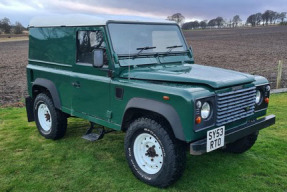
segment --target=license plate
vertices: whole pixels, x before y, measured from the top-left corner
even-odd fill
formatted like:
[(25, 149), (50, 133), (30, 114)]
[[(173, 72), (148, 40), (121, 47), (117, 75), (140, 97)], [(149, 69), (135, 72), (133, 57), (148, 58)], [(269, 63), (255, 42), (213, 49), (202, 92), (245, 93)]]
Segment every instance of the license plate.
[(207, 132), (207, 146), (206, 151), (209, 152), (217, 149), (224, 146), (225, 130), (225, 126), (221, 126), (221, 127), (213, 129)]

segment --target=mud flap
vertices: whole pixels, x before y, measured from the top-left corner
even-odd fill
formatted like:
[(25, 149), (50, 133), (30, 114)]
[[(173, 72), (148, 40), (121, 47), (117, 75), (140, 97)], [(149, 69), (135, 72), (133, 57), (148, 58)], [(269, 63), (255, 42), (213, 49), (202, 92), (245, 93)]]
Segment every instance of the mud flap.
[(34, 102), (33, 98), (29, 97), (26, 97), (25, 99), (25, 103), (27, 115), (27, 119), (29, 123), (30, 122), (34, 121), (34, 117), (33, 106), (34, 103), (33, 100)]

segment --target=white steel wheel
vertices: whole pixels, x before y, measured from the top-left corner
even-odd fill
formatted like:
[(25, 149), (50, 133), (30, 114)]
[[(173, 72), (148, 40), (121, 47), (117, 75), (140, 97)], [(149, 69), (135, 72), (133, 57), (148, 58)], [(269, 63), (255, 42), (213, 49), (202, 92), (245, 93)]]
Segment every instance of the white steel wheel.
[(139, 167), (145, 172), (149, 174), (154, 174), (158, 173), (161, 169), (163, 164), (163, 152), (161, 147), (158, 141), (155, 137), (150, 134), (146, 133), (142, 133), (137, 136), (135, 140), (133, 145), (133, 149), (134, 157)]
[(50, 111), (47, 105), (43, 103), (38, 106), (38, 110), (36, 111), (38, 111), (37, 116), (38, 114), (38, 118), (40, 125), (44, 131), (49, 132), (51, 129), (52, 123), (52, 119)]
[(65, 134), (67, 126), (67, 118), (64, 113), (56, 109), (52, 100), (48, 95), (44, 93), (39, 93), (36, 97), (34, 101), (34, 115), (37, 128), (41, 135), (48, 139), (58, 139), (62, 138)]
[(185, 161), (185, 145), (175, 139), (173, 135), (163, 127), (163, 124), (159, 123), (155, 120), (143, 117), (140, 117), (132, 122), (129, 126), (126, 133), (125, 140), (125, 150), (126, 156), (129, 166), (136, 177), (142, 181), (153, 186), (162, 187), (166, 187), (170, 185), (178, 179), (182, 174), (184, 169)]

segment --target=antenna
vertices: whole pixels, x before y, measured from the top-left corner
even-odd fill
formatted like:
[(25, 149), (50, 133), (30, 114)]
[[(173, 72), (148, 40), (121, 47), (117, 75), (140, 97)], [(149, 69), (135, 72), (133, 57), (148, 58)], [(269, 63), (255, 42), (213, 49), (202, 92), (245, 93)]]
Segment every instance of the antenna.
[(128, 79), (130, 82), (130, 64), (128, 67)]
[(128, 66), (128, 81), (130, 81), (130, 40), (129, 42), (129, 53)]

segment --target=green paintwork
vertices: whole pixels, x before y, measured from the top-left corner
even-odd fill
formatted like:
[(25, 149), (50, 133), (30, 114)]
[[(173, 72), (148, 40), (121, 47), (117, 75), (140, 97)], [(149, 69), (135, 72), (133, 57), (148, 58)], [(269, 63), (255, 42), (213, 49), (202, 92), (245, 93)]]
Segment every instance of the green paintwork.
[[(136, 97), (149, 99), (165, 103), (172, 106), (178, 114), (180, 118), (186, 142), (194, 141), (206, 137), (206, 131), (214, 127), (194, 133), (193, 129), (194, 119), (194, 101), (199, 98), (208, 97), (224, 91), (231, 91), (231, 87), (237, 85), (244, 85), (244, 87), (248, 87), (256, 85), (267, 84), (268, 82), (265, 78), (223, 69), (198, 65), (188, 63), (193, 63), (192, 51), (176, 55), (154, 56), (145, 59), (140, 57), (135, 59), (118, 57), (112, 50), (107, 26), (90, 26), (88, 27), (60, 27), (30, 28), (29, 45), (29, 63), (27, 67), (28, 92), (31, 97), (33, 95), (32, 90), (33, 82), (38, 78), (48, 79), (54, 83), (58, 92), (63, 112), (109, 127), (116, 130), (120, 130), (124, 114), (127, 104), (131, 99)], [(99, 30), (103, 31), (107, 47), (107, 54), (109, 61), (109, 65), (102, 68), (94, 68), (90, 65), (81, 65), (76, 63), (76, 33), (80, 30)], [(266, 110), (256, 113), (252, 116), (226, 125), (226, 129), (245, 123), (260, 116), (265, 115)], [(115, 87), (123, 88), (124, 92), (123, 100), (115, 97)], [(163, 100), (163, 96), (169, 96), (170, 100)], [(80, 87), (73, 86), (74, 83), (80, 84)], [(142, 65), (135, 66), (137, 63)], [(112, 77), (108, 75), (112, 73)]]
[[(107, 71), (103, 69), (96, 68), (92, 68), (92, 66), (90, 65), (75, 64), (74, 62), (72, 78), (72, 83), (76, 83), (81, 86), (78, 88), (73, 87), (72, 99), (73, 97), (72, 104), (73, 112), (83, 113), (89, 116), (96, 117), (103, 120), (108, 120), (106, 113), (110, 106), (110, 96), (109, 91), (111, 78), (107, 76)], [(103, 27), (94, 27), (92, 28), (77, 28), (77, 31), (84, 30), (100, 30), (104, 31)]]
[(121, 77), (125, 78), (129, 77), (133, 79), (154, 80), (160, 81), (179, 82), (199, 84), (205, 84), (210, 86), (214, 88), (220, 88), (242, 84), (250, 83), (254, 81), (254, 77), (251, 75), (229, 70), (219, 68), (200, 65), (194, 64), (195, 65), (181, 64), (183, 65), (171, 66), (166, 66), (162, 65), (153, 67), (140, 68), (132, 69), (129, 74), (128, 70), (121, 74)]

